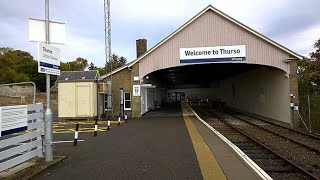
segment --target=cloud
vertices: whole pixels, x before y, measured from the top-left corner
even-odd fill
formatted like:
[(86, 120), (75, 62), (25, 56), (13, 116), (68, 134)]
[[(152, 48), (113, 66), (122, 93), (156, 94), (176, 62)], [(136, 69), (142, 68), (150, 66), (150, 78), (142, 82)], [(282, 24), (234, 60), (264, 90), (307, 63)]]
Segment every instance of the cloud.
[(286, 46), (293, 50), (304, 56), (309, 56), (309, 54), (315, 50), (313, 47), (314, 44), (316, 40), (320, 38), (320, 24), (319, 24), (307, 28), (302, 31), (299, 32), (294, 34), (293, 38), (287, 38), (283, 36), (275, 39), (277, 41), (281, 44), (288, 45)]
[[(319, 38), (320, 20), (318, 16), (318, 7), (320, 7), (320, 1), (316, 0), (301, 1), (299, 0), (271, 0), (267, 1), (247, 0), (236, 1), (232, 0), (164, 0), (160, 1), (150, 0), (115, 0), (111, 2), (112, 52), (124, 56), (130, 61), (134, 60), (136, 55), (135, 48), (135, 40), (141, 38), (147, 38), (149, 49), (178, 28), (208, 5), (210, 4), (234, 18), (294, 51), (303, 55), (308, 54), (313, 50), (312, 45), (315, 40)], [(50, 20), (66, 22), (67, 44), (62, 46), (57, 45), (61, 50), (61, 56), (64, 61), (71, 61), (78, 57), (83, 57), (99, 66), (103, 66), (105, 62), (104, 23), (104, 7), (103, 0), (96, 1), (80, 0), (56, 0), (50, 2)], [(37, 47), (36, 43), (28, 42), (27, 35), (28, 27), (27, 22), (29, 17), (41, 19), (44, 18), (44, 0), (30, 0), (26, 1), (16, 0), (0, 0), (0, 46), (7, 46), (28, 51), (36, 58), (37, 52)]]

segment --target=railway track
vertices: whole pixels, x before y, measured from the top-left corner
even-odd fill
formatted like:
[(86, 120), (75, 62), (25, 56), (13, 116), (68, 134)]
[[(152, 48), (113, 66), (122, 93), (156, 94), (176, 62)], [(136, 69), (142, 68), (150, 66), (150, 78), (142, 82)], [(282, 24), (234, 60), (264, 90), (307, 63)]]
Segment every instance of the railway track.
[(247, 122), (257, 127), (273, 133), (277, 135), (285, 138), (308, 148), (319, 153), (320, 153), (320, 137), (312, 134), (301, 131), (286, 127), (283, 126), (260, 118), (257, 118), (239, 113), (234, 111), (229, 110), (228, 109), (227, 114)]
[[(310, 170), (310, 168), (303, 163), (298, 162), (295, 158), (284, 156), (283, 153), (279, 153), (278, 149), (270, 145), (270, 143), (261, 140), (261, 138), (252, 135), (258, 131), (251, 132), (246, 130), (246, 129), (255, 127), (257, 130), (256, 126), (253, 125), (244, 121), (239, 122), (234, 120), (236, 117), (228, 115), (218, 111), (205, 110), (200, 108), (195, 108), (196, 112), (207, 121), (210, 125), (216, 129), (227, 138), (237, 146), (245, 153), (254, 161), (266, 172), (274, 179), (319, 179), (319, 176), (317, 175), (317, 171)], [(293, 142), (289, 140), (292, 145)], [(232, 117), (233, 119), (229, 118)], [(260, 132), (261, 135), (261, 129)]]

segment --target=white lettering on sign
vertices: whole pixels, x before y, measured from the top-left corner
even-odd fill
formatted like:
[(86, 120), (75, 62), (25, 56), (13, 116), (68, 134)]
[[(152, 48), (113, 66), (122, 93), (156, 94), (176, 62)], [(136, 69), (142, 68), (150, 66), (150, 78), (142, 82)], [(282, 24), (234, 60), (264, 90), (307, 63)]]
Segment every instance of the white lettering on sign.
[(0, 126), (1, 134), (4, 134), (2, 133), (9, 130), (13, 130), (18, 128), (27, 127), (28, 122), (27, 115), (27, 105), (20, 105), (16, 106), (8, 106), (0, 107)]
[(236, 46), (226, 46), (206, 47), (185, 48), (180, 48), (180, 63), (199, 63), (212, 62), (233, 61), (242, 61), (246, 60), (246, 52), (245, 45), (238, 45)]
[(38, 72), (41, 73), (56, 75), (60, 75), (60, 49), (57, 48), (47, 44), (39, 42), (38, 53), (38, 60), (39, 58), (38, 65)]

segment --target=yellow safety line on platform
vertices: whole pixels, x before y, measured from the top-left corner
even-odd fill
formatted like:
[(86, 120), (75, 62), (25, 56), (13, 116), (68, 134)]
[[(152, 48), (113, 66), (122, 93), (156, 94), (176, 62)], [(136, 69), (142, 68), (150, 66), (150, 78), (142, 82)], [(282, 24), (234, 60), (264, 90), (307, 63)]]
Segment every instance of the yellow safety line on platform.
[[(81, 122), (77, 121), (55, 121), (57, 122), (53, 122), (53, 126), (66, 125), (73, 125), (77, 123), (85, 125), (90, 125), (95, 124), (95, 121), (89, 121), (83, 122), (79, 121)], [(98, 121), (98, 124), (107, 124), (107, 122), (105, 121)], [(119, 121), (110, 121), (111, 124), (117, 124), (118, 122)], [(126, 121), (121, 121), (119, 122), (124, 123)]]
[[(73, 129), (67, 129), (69, 128), (63, 129), (55, 129), (54, 127), (53, 132), (55, 134), (62, 134), (73, 133), (76, 131)], [(78, 132), (81, 133), (92, 133), (94, 132), (94, 128), (79, 128)], [(101, 132), (105, 132), (107, 131), (107, 127), (101, 127), (96, 129), (98, 130), (96, 131)]]
[(182, 105), (182, 110), (185, 123), (191, 139), (193, 146), (195, 150), (198, 161), (202, 175), (204, 180), (225, 180), (227, 179), (211, 151), (198, 131), (192, 122), (190, 117), (189, 116), (190, 112), (189, 114), (183, 106)]

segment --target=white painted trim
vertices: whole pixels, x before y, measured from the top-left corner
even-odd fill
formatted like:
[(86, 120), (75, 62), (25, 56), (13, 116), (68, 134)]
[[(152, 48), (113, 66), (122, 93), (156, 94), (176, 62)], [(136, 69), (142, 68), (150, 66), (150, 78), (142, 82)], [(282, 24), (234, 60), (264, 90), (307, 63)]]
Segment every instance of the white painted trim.
[[(124, 110), (129, 111), (131, 111), (131, 107), (132, 97), (132, 93), (130, 92), (124, 92), (124, 99), (123, 97), (124, 105)], [(130, 100), (126, 100), (125, 98), (125, 94), (128, 93), (130, 94)], [(127, 101), (131, 102), (130, 103), (130, 108), (126, 108), (125, 103)]]
[(37, 156), (42, 153), (42, 148), (38, 148), (34, 150), (26, 153), (22, 155), (15, 157), (9, 160), (5, 161), (0, 164), (0, 172), (17, 165), (30, 159)]
[[(54, 141), (53, 144), (67, 143), (74, 143), (74, 140), (70, 141)], [(79, 142), (83, 142), (86, 140), (76, 140)]]
[(254, 172), (260, 177), (265, 180), (272, 180), (272, 178), (263, 170), (253, 161), (241, 150), (235, 145), (220, 133), (215, 129), (203, 120), (189, 105), (185, 103), (190, 109), (200, 122), (201, 122), (207, 127), (221, 139), (231, 148), (231, 150), (235, 152), (238, 157), (250, 167), (251, 167)]

